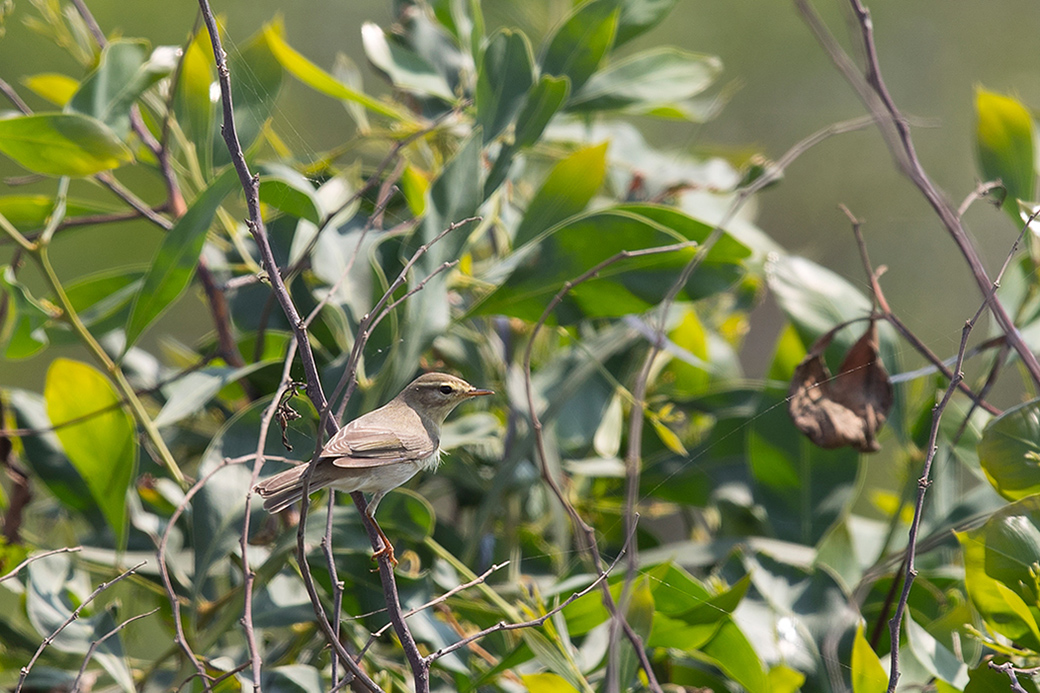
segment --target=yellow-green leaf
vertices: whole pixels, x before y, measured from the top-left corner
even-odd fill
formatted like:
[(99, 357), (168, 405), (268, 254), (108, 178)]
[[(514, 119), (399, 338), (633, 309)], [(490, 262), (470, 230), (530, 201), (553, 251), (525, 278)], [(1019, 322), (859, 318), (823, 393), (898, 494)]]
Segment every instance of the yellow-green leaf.
[(521, 677), (529, 693), (579, 693), (577, 689), (571, 685), (563, 678), (553, 673), (524, 674)]
[(59, 357), (50, 366), (47, 372), (44, 393), (48, 415), (68, 459), (84, 479), (93, 497), (121, 545), (125, 540), (126, 518), (126, 495), (133, 476), (137, 450), (134, 422), (121, 406), (119, 396), (104, 375), (87, 364)]
[(83, 177), (114, 168), (133, 160), (131, 152), (106, 125), (92, 117), (75, 113), (42, 113), (34, 115), (21, 116), (0, 120), (0, 151), (25, 168), (37, 173), (56, 176)]
[(1017, 200), (1035, 201), (1035, 184), (1033, 122), (1028, 110), (1014, 98), (988, 91), (980, 87), (976, 89), (977, 145), (980, 165), (983, 177), (988, 180), (1001, 180), (1007, 191), (1005, 207), (1017, 220), (1018, 213)]
[(58, 73), (41, 73), (25, 77), (21, 80), (22, 84), (39, 96), (60, 107), (64, 107), (76, 92), (79, 87), (79, 83), (71, 77)]
[(864, 636), (863, 622), (857, 626), (851, 658), (851, 670), (853, 693), (881, 693), (887, 689), (888, 677), (878, 657), (869, 644)]
[(313, 89), (333, 98), (357, 103), (374, 112), (401, 121), (412, 121), (410, 115), (404, 110), (377, 100), (340, 82), (306, 58), (287, 43), (282, 36), (278, 26), (273, 24), (266, 24), (262, 32), (272, 54), (288, 72)]

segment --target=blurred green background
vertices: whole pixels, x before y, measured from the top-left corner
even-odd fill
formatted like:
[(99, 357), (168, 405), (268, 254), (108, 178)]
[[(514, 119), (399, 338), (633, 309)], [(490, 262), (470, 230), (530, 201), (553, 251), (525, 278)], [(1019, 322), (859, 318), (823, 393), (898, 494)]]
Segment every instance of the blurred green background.
[[(893, 309), (940, 355), (954, 354), (962, 326), (981, 300), (965, 265), (922, 197), (896, 170), (879, 136), (872, 129), (832, 138), (804, 155), (789, 169), (783, 183), (762, 193), (757, 201), (759, 225), (781, 243), (866, 287), (849, 224), (836, 205), (843, 202), (861, 219), (874, 264), (889, 266), (882, 282)], [(667, 22), (626, 48), (629, 53), (651, 45), (670, 44), (719, 56), (725, 67), (723, 82), (734, 92), (718, 118), (702, 125), (639, 121), (648, 139), (664, 151), (722, 156), (739, 163), (756, 151), (775, 160), (797, 141), (831, 123), (863, 115), (860, 104), (816, 44), (791, 3), (767, 0), (680, 0)], [(1030, 107), (1040, 104), (1040, 12), (1035, 0), (922, 0), (915, 2), (870, 2), (884, 75), (897, 104), (918, 123), (913, 135), (926, 169), (957, 204), (975, 187), (973, 86), (1014, 94)], [(394, 18), (391, 3), (380, 0), (284, 3), (237, 0), (213, 4), (226, 18), (230, 51), (276, 15), (283, 14), (288, 42), (320, 66), (330, 67), (339, 52), (364, 65), (359, 29), (365, 20), (389, 26)], [(53, 253), (58, 272), (66, 279), (89, 273), (106, 257), (117, 252), (127, 264), (147, 262), (160, 239), (158, 231), (146, 224), (130, 223), (63, 233)], [(294, 150), (316, 152), (343, 142), (352, 135), (352, 123), (339, 105), (287, 79), (274, 127)], [(191, 2), (170, 3), (87, 0), (107, 34), (148, 38), (154, 45), (182, 43), (196, 20), (197, 5)], [(0, 64), (5, 78), (54, 71), (80, 78), (82, 71), (66, 54), (24, 26), (25, 17), (36, 13), (29, 0), (14, 0), (0, 43)], [(517, 25), (534, 37), (544, 34), (571, 6), (562, 1), (524, 3), (490, 0), (483, 4), (489, 25)], [(993, 274), (1018, 232), (1006, 216), (980, 203), (965, 218)], [(750, 376), (762, 375), (781, 318), (768, 302), (753, 318), (746, 358)], [(191, 340), (208, 331), (209, 317), (199, 300), (188, 296), (149, 335), (176, 332), (180, 339)], [(0, 362), (0, 384), (41, 389), (46, 360), (59, 354), (51, 348), (40, 358), (18, 363)], [(849, 51), (860, 52), (845, 1), (823, 0), (816, 6)], [(151, 202), (162, 197), (158, 180), (122, 180)], [(108, 192), (78, 182), (72, 193), (106, 199)], [(367, 90), (379, 91), (381, 82), (369, 68), (364, 69)], [(34, 109), (47, 107), (20, 85), (14, 85)], [(6, 178), (25, 172), (3, 159), (0, 174)], [(51, 189), (51, 181), (17, 188), (18, 192)], [(8, 263), (14, 249), (0, 245), (0, 264)], [(41, 286), (27, 266), (21, 276), (33, 287)], [(907, 349), (907, 365), (918, 363)]]

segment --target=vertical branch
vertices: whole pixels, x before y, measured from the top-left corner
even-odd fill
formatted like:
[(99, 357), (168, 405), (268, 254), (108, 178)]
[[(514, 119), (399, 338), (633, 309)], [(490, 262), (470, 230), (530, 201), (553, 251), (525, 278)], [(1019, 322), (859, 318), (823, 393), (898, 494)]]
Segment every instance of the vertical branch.
[[(244, 191), (249, 216), (247, 224), (258, 249), (274, 293), (292, 329), (304, 371), (308, 396), (322, 415), (325, 432), (333, 435), (338, 427), (328, 414), (328, 402), (325, 397), (313, 353), (310, 347), (306, 326), (290, 297), (274, 257), (260, 213), (259, 200), (259, 178), (250, 172), (238, 138), (232, 101), (230, 75), (217, 24), (208, 0), (199, 0), (200, 10), (209, 33), (218, 74), (223, 114), (222, 134)], [(424, 663), (407, 624), (401, 616), (400, 604), (392, 569), (385, 559), (381, 564), (380, 576), (397, 633), (411, 667), (417, 691), (423, 693), (429, 690), (428, 667)], [(305, 582), (321, 627), (330, 643), (345, 662), (350, 659), (338, 639), (325, 614), (306, 566), (306, 556), (303, 533), (307, 505), (305, 501), (301, 507), (301, 518), (297, 538), (297, 545)], [(360, 492), (352, 495), (359, 512), (364, 515), (365, 504)], [(304, 483), (304, 499), (314, 464), (313, 458)], [(375, 536), (375, 528), (365, 521), (371, 539)], [(379, 690), (373, 682), (361, 680), (371, 690)]]

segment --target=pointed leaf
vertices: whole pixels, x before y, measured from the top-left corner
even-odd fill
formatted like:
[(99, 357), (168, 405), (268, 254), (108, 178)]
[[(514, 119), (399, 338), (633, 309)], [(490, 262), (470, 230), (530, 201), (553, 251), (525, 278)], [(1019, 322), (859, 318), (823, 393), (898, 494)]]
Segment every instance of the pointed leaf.
[(678, 0), (620, 0), (621, 10), (615, 42), (615, 48), (644, 33), (658, 24), (663, 20), (676, 4)]
[(1035, 183), (1033, 122), (1029, 111), (1016, 99), (976, 87), (976, 114), (977, 118), (976, 141), (978, 154), (983, 177), (988, 180), (1000, 179), (1007, 191), (1005, 207), (1017, 221), (1018, 214), (1017, 200), (1035, 201)]
[(568, 106), (568, 111), (587, 112), (602, 110), (622, 110), (649, 113), (666, 106), (682, 102), (700, 93), (714, 82), (721, 70), (721, 62), (714, 56), (699, 54), (668, 47), (658, 47), (639, 53), (614, 63), (593, 75), (580, 91), (575, 94)]
[(887, 690), (888, 682), (888, 677), (877, 655), (870, 646), (863, 634), (863, 623), (859, 622), (854, 639), (851, 660), (851, 672), (853, 693), (882, 693)]
[(217, 209), (225, 198), (238, 184), (237, 173), (230, 167), (204, 191), (198, 197), (186, 213), (166, 235), (145, 277), (141, 289), (136, 298), (126, 326), (126, 349), (130, 348), (149, 325), (171, 305), (187, 287), (192, 277), (205, 241), (206, 235)]
[(131, 152), (106, 125), (95, 119), (81, 114), (40, 113), (32, 115), (0, 119), (0, 151), (28, 170), (48, 175), (83, 177), (114, 168), (133, 160)]
[(58, 73), (41, 73), (22, 78), (21, 83), (41, 97), (60, 107), (64, 107), (76, 92), (79, 87), (79, 82), (69, 76)]
[(126, 495), (132, 479), (136, 461), (137, 447), (134, 422), (121, 406), (121, 399), (107, 379), (99, 372), (87, 364), (58, 357), (50, 366), (47, 372), (44, 394), (47, 406), (47, 413), (69, 460), (82, 476), (120, 544), (125, 541), (126, 519)]
[(556, 224), (582, 211), (602, 185), (606, 172), (606, 155), (608, 143), (604, 143), (578, 150), (555, 165), (530, 203), (517, 230), (513, 245), (520, 247)]
[(557, 29), (548, 43), (541, 65), (543, 74), (568, 77), (575, 91), (579, 90), (598, 68), (604, 57), (612, 47), (617, 29), (620, 11), (616, 0), (593, 0), (580, 6)]
[(485, 141), (491, 141), (501, 133), (512, 120), (521, 107), (533, 82), (531, 47), (525, 35), (502, 29), (491, 38), (481, 62), (475, 97), (478, 124), (482, 127)]
[(281, 29), (277, 25), (267, 24), (264, 29), (264, 36), (273, 55), (287, 71), (306, 85), (319, 92), (336, 99), (357, 103), (374, 112), (401, 121), (413, 120), (406, 112), (390, 104), (379, 101), (358, 90), (351, 87), (336, 79), (310, 61), (286, 43), (282, 35)]
[(386, 75), (394, 86), (404, 90), (437, 97), (452, 102), (455, 96), (445, 79), (427, 62), (417, 54), (387, 39), (386, 34), (378, 25), (367, 21), (362, 27), (362, 40), (366, 55), (371, 63)]
[(201, 157), (207, 157), (203, 164), (205, 173), (210, 171), (212, 162), (207, 158), (212, 156), (211, 146), (214, 136), (214, 127), (217, 105), (213, 98), (216, 94), (215, 70), (208, 33), (203, 25), (188, 45), (182, 55), (173, 103), (176, 119), (186, 136), (195, 146), (197, 154)]

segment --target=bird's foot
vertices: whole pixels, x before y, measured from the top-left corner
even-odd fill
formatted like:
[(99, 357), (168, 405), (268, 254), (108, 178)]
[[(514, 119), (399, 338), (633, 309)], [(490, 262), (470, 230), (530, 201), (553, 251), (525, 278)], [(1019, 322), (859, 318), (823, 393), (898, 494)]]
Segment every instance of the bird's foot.
[(393, 547), (388, 541), (384, 541), (384, 545), (383, 548), (373, 553), (372, 559), (377, 562), (382, 556), (387, 555), (391, 568), (395, 568), (398, 564)]

